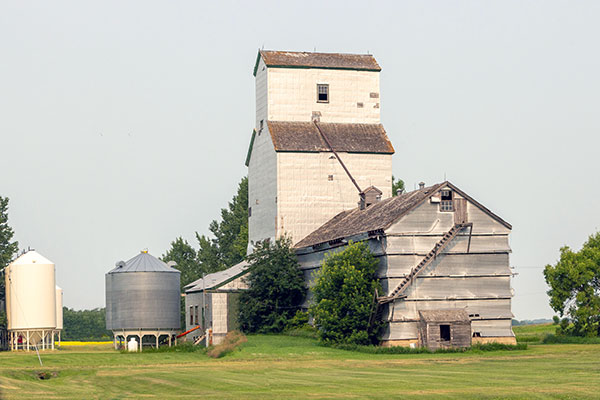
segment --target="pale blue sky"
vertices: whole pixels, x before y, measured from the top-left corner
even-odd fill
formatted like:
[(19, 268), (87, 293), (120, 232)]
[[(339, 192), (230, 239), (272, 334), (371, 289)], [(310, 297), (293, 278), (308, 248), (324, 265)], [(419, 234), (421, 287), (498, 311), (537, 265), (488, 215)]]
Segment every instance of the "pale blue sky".
[(246, 174), (244, 160), (254, 119), (254, 82), (252, 74), (257, 48), (310, 51), (372, 53), (382, 66), (381, 81), (382, 120), (395, 147), (394, 173), (412, 187), (421, 180), (431, 184), (447, 178), (513, 224), (511, 264), (517, 268), (513, 313), (520, 319), (550, 316), (541, 268), (555, 261), (562, 244), (578, 248), (600, 225), (598, 152), (600, 147), (600, 51), (600, 2), (482, 1), (391, 2), (313, 1), (292, 2), (102, 1), (2, 1), (0, 8), (0, 194), (11, 198), (10, 221), (22, 246), (32, 246), (57, 264), (57, 283), (64, 288), (65, 305), (79, 309), (104, 306), (104, 275), (116, 261), (134, 256), (142, 247), (159, 257), (179, 234), (195, 244), (194, 232), (207, 233), (207, 227), (234, 193), (239, 179)]

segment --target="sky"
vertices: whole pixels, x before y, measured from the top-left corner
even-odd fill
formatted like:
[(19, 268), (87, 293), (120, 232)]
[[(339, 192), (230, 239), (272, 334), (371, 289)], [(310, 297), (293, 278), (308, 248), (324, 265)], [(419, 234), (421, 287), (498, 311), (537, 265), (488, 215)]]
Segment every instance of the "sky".
[(542, 267), (558, 260), (560, 247), (567, 245), (578, 250), (589, 236), (600, 229), (599, 185), (600, 111), (600, 2), (590, 1), (361, 1), (211, 2), (189, 1), (0, 1), (0, 195), (10, 197), (9, 221), (22, 248), (33, 248), (56, 263), (57, 284), (64, 289), (64, 305), (78, 310), (104, 306), (104, 275), (118, 260), (129, 259), (144, 248), (157, 257), (165, 253), (171, 241), (180, 235), (197, 247), (195, 233), (208, 234), (208, 226), (235, 193), (239, 181), (247, 173), (244, 161), (254, 122), (255, 109), (253, 67), (258, 49), (362, 53), (373, 54), (381, 66), (381, 119), (396, 150), (392, 170), (411, 190), (420, 180), (432, 185), (445, 177), (513, 225), (510, 263), (515, 268), (513, 309), (516, 319), (550, 318), (554, 313), (548, 305)]

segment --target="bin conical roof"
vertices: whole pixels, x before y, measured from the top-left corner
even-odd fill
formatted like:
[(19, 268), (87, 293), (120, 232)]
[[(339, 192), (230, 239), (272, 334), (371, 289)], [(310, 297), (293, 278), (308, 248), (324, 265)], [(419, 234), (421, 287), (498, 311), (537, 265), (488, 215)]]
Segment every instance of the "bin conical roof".
[(11, 263), (12, 265), (33, 264), (54, 264), (54, 263), (35, 251), (30, 249), (27, 253), (23, 254), (16, 259)]
[(142, 252), (129, 260), (125, 262), (118, 262), (116, 267), (107, 273), (145, 272), (160, 272), (181, 273), (178, 270), (169, 266), (165, 263), (157, 258), (151, 255), (146, 251), (142, 251)]

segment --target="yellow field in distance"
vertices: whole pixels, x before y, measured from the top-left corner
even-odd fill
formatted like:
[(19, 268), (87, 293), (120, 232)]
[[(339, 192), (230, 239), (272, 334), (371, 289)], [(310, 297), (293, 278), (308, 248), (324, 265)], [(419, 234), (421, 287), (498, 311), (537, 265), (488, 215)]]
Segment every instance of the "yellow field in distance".
[(112, 345), (112, 342), (106, 341), (62, 341), (60, 346), (80, 346), (99, 345), (108, 344)]

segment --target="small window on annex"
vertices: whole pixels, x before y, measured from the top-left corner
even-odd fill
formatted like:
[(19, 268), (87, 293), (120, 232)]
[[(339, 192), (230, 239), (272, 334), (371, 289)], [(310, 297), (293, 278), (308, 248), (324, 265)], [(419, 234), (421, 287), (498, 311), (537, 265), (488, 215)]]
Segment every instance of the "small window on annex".
[(453, 202), (453, 194), (451, 190), (442, 190), (441, 193), (440, 211), (445, 212), (450, 212), (454, 211)]
[(440, 340), (443, 341), (450, 341), (451, 339), (450, 329), (450, 325), (440, 325)]
[(195, 306), (195, 324), (198, 325), (199, 321), (199, 307), (197, 306)]
[(193, 308), (193, 306), (190, 306), (189, 309), (190, 323), (189, 321), (190, 325), (193, 325), (194, 321)]
[(317, 84), (317, 102), (324, 103), (328, 103), (329, 101), (329, 85), (327, 84)]

